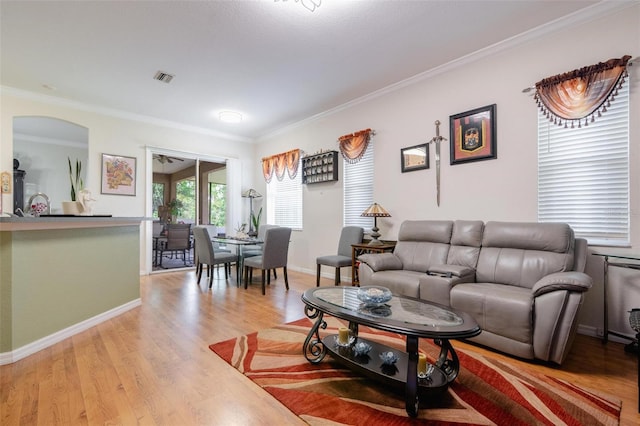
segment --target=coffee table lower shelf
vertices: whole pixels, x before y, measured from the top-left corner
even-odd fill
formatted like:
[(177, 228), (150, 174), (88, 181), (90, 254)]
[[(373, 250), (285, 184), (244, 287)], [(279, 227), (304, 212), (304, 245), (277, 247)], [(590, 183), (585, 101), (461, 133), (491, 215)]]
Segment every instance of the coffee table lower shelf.
[[(332, 357), (354, 371), (403, 391), (406, 389), (409, 358), (406, 352), (387, 346), (383, 344), (358, 337), (351, 346), (340, 346), (337, 342), (338, 337), (335, 333), (322, 339), (325, 348)], [(443, 370), (432, 364), (427, 364), (433, 369), (428, 378), (418, 377), (418, 393), (422, 396), (446, 390), (449, 381)], [(352, 349), (356, 342), (365, 342), (371, 346), (370, 352), (363, 356), (357, 356)], [(379, 354), (392, 351), (398, 358), (395, 364), (388, 365), (383, 364)]]

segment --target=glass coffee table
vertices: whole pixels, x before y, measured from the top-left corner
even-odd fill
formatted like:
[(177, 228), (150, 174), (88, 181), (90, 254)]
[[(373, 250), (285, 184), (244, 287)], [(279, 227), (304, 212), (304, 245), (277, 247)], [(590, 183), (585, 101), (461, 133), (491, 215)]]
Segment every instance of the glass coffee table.
[[(350, 368), (370, 377), (396, 387), (404, 387), (407, 413), (414, 418), (418, 414), (419, 395), (444, 389), (457, 377), (459, 370), (459, 360), (449, 340), (467, 338), (480, 334), (481, 329), (471, 315), (440, 305), (419, 299), (389, 294), (388, 289), (380, 300), (380, 288), (366, 287), (321, 287), (307, 290), (302, 296), (305, 307), (305, 315), (315, 321), (305, 340), (303, 350), (306, 359), (314, 364), (322, 361), (327, 353)], [(380, 343), (363, 339), (358, 334), (358, 325), (406, 335), (406, 353)], [(435, 365), (427, 364), (427, 369), (418, 374), (418, 338), (432, 339), (441, 349)], [(319, 330), (326, 329), (325, 314), (348, 321), (348, 330), (341, 330), (341, 335), (331, 334), (322, 339)], [(366, 296), (372, 292), (376, 296), (372, 300)]]

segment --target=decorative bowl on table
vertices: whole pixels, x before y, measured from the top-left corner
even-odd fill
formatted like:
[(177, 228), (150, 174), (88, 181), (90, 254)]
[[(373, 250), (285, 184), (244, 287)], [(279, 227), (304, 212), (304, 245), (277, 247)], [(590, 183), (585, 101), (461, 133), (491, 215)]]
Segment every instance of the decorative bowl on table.
[(357, 295), (358, 299), (366, 305), (379, 305), (383, 304), (387, 302), (392, 299), (392, 294), (390, 290), (384, 287), (378, 286), (367, 286), (359, 288)]

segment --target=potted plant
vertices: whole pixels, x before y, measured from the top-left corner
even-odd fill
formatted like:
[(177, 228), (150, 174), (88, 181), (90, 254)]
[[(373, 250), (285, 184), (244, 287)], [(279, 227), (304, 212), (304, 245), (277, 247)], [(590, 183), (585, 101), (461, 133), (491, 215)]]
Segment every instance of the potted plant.
[(167, 205), (169, 216), (168, 221), (171, 222), (175, 222), (177, 217), (180, 215), (183, 209), (183, 204), (180, 200), (173, 198)]
[(249, 236), (253, 237), (257, 236), (259, 226), (262, 212), (262, 206), (259, 210), (257, 215), (254, 214), (252, 210), (250, 217), (251, 221), (253, 225), (253, 229), (249, 232)]
[(82, 164), (80, 160), (76, 159), (75, 170), (69, 157), (68, 158), (68, 165), (70, 181), (70, 191), (71, 201), (63, 201), (62, 204), (63, 213), (77, 215), (83, 211), (82, 204), (77, 201), (77, 196), (82, 189), (83, 191), (83, 181), (81, 176)]

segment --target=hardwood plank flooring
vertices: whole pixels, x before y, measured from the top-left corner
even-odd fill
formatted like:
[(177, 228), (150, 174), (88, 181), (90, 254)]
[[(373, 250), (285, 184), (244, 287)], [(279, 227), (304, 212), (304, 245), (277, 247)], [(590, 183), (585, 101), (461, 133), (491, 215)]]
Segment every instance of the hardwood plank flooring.
[[(142, 425), (243, 425), (306, 424), (265, 392), (208, 350), (209, 344), (304, 317), (300, 293), (315, 285), (315, 276), (289, 271), (290, 291), (285, 292), (282, 274), (268, 287), (266, 296), (261, 295), (260, 285), (256, 282), (247, 290), (237, 288), (233, 279), (225, 281), (223, 272), (216, 276), (212, 289), (207, 289), (206, 278), (197, 286), (193, 270), (158, 274), (141, 277), (142, 306), (10, 365), (0, 366), (0, 425), (95, 425), (99, 424)], [(473, 346), (473, 350), (570, 381), (580, 386), (596, 389), (615, 395), (623, 401), (621, 425), (640, 425), (638, 410), (637, 362), (635, 356), (624, 352), (622, 344), (611, 342), (604, 346), (598, 339), (578, 335), (568, 360), (560, 367), (521, 361)], [(322, 278), (322, 285), (333, 285), (333, 280)], [(471, 347), (463, 342), (455, 342), (456, 347)]]

